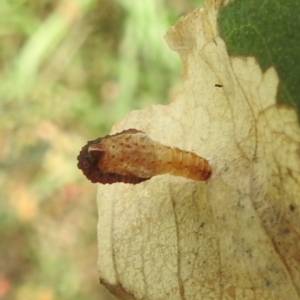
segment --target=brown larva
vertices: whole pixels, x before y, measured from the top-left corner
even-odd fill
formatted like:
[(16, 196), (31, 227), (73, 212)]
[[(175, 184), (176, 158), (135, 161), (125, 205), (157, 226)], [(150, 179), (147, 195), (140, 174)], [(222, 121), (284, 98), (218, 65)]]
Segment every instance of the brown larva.
[(78, 168), (82, 170), (86, 177), (93, 182), (108, 183), (122, 182), (127, 183), (136, 184), (149, 179), (156, 175), (169, 173), (174, 175), (202, 181), (208, 179), (211, 174), (211, 168), (209, 162), (205, 159), (191, 152), (169, 147), (152, 140), (144, 132), (134, 129), (130, 129), (116, 134), (106, 136), (87, 143), (82, 149), (78, 157)]

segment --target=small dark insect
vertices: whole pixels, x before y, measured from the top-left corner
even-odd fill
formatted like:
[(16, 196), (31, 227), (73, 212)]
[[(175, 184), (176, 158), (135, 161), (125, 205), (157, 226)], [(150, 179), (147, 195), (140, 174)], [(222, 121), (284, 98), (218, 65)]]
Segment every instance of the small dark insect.
[(85, 176), (94, 183), (98, 182), (103, 184), (108, 183), (108, 184), (120, 182), (136, 184), (149, 179), (156, 175), (169, 173), (174, 175), (202, 181), (208, 179), (211, 174), (211, 168), (208, 161), (194, 153), (166, 146), (152, 140), (144, 132), (134, 129), (130, 129), (116, 134), (107, 136), (89, 142), (83, 147), (78, 156), (78, 168), (82, 170)]
[(215, 87), (223, 87), (223, 85), (219, 84), (215, 84)]

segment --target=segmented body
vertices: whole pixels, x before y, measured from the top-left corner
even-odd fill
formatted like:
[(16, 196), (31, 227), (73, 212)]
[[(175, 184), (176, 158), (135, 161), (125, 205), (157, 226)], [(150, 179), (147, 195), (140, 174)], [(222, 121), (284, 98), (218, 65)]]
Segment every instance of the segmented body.
[(89, 142), (82, 149), (78, 157), (78, 168), (82, 169), (87, 178), (93, 182), (108, 183), (122, 182), (136, 184), (149, 179), (154, 176), (169, 173), (173, 175), (180, 176), (196, 180), (207, 180), (211, 174), (211, 168), (207, 160), (191, 152), (169, 147), (161, 144), (149, 138), (144, 132), (133, 129), (129, 129), (117, 134), (108, 136)]

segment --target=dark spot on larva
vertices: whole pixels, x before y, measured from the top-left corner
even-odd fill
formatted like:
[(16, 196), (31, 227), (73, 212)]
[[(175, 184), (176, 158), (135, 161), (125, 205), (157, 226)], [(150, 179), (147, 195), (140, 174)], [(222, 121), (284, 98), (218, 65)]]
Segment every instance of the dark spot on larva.
[(265, 282), (266, 286), (270, 286), (271, 284), (271, 282), (267, 280)]
[(295, 206), (291, 204), (289, 207), (290, 209), (290, 211), (294, 212), (295, 210)]
[(224, 86), (220, 84), (219, 84), (215, 84), (215, 87), (219, 87), (220, 88)]

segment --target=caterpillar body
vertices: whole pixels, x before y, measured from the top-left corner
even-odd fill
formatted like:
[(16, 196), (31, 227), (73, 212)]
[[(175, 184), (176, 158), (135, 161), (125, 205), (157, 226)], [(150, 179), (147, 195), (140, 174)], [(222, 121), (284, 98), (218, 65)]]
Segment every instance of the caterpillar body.
[(211, 168), (208, 161), (192, 152), (182, 150), (163, 145), (149, 138), (144, 132), (134, 129), (128, 129), (116, 134), (103, 137), (89, 142), (83, 147), (78, 156), (78, 167), (90, 181), (109, 184), (119, 182), (136, 184), (149, 179), (154, 176), (169, 173), (173, 175), (201, 181), (208, 179), (211, 174)]

